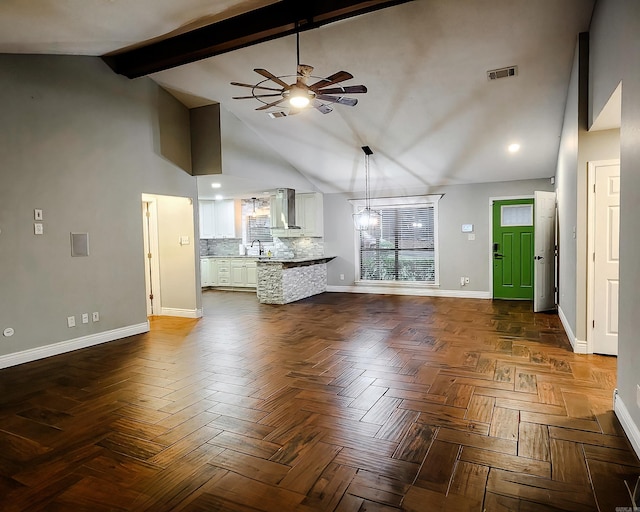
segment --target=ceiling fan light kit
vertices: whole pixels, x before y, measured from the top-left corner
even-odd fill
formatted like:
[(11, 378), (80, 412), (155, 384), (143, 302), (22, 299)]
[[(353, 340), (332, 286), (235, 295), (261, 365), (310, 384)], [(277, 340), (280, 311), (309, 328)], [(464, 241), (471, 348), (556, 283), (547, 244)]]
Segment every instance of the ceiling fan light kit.
[[(230, 82), (235, 86), (251, 88), (251, 96), (236, 96), (232, 99), (256, 99), (262, 103), (256, 110), (267, 110), (286, 102), (290, 108), (288, 115), (295, 115), (311, 106), (324, 114), (328, 114), (333, 110), (330, 105), (335, 103), (354, 107), (358, 103), (357, 99), (344, 97), (348, 94), (359, 94), (366, 93), (367, 89), (364, 85), (344, 86), (338, 84), (354, 77), (346, 71), (340, 71), (326, 78), (313, 76), (313, 67), (305, 64), (300, 64), (299, 51), (299, 39), (298, 22), (296, 22), (296, 45), (297, 71), (296, 75), (285, 75), (277, 76), (265, 69), (257, 68), (253, 70), (266, 79), (254, 85), (236, 82)], [(282, 79), (295, 77), (295, 82), (291, 84)], [(310, 85), (306, 84), (311, 77), (317, 81)], [(265, 98), (277, 98), (273, 101), (263, 99)], [(270, 116), (274, 117), (286, 117), (284, 116)]]

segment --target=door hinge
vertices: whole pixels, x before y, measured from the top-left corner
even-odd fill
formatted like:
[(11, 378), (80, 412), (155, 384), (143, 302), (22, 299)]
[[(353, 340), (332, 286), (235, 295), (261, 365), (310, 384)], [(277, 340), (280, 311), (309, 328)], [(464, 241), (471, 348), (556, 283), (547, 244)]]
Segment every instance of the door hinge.
[(148, 259), (152, 259), (152, 253), (149, 252), (147, 255)]
[(592, 253), (592, 259), (595, 263), (595, 253), (596, 252)]
[(154, 298), (153, 294), (150, 294), (149, 297), (150, 300), (153, 300)]
[(593, 320), (592, 323), (592, 328), (595, 328), (595, 320)]
[(596, 193), (596, 185), (594, 182), (593, 188), (593, 192)]
[(146, 217), (149, 218), (150, 218), (150, 212), (147, 210), (145, 213)]

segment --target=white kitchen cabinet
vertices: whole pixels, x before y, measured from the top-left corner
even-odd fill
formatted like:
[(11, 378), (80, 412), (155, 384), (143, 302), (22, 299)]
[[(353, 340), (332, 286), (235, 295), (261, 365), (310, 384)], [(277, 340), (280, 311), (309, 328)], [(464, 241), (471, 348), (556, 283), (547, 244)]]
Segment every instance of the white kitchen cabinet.
[(246, 271), (246, 287), (257, 287), (257, 264), (254, 260), (254, 262), (247, 262)]
[(201, 264), (201, 287), (211, 286), (210, 281), (210, 271), (209, 258), (201, 258), (200, 262)]
[(302, 193), (296, 195), (296, 225), (300, 227), (303, 235), (310, 237), (323, 237), (323, 196), (319, 193)]
[(230, 286), (231, 283), (230, 278), (230, 260), (226, 259), (217, 259), (217, 286)]
[(200, 239), (215, 238), (215, 222), (214, 201), (199, 201), (199, 217)]
[(214, 258), (201, 258), (201, 286), (204, 287), (216, 286), (218, 281), (217, 274), (217, 260)]
[(232, 259), (230, 262), (230, 274), (231, 286), (238, 287), (255, 287), (257, 284), (257, 264), (255, 260), (239, 259)]
[(213, 201), (203, 200), (199, 202), (200, 226), (200, 238), (236, 238), (235, 205), (234, 200), (225, 200)]

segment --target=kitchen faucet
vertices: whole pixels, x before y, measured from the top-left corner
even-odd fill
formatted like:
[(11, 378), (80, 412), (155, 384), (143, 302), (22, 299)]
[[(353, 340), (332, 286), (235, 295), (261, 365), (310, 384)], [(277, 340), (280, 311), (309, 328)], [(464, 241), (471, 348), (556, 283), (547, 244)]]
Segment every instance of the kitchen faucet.
[(253, 246), (255, 241), (256, 242), (257, 240), (259, 247), (259, 255), (263, 255), (263, 253), (262, 242), (258, 239), (254, 239), (251, 243), (251, 249)]

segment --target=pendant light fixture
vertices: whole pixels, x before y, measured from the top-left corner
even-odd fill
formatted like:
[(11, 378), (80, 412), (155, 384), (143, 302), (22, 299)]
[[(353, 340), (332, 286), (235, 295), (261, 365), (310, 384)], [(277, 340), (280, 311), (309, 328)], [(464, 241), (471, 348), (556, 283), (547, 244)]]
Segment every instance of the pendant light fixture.
[(380, 224), (381, 218), (380, 212), (371, 209), (370, 200), (370, 173), (369, 156), (374, 153), (369, 146), (363, 146), (362, 149), (365, 155), (365, 206), (356, 213), (353, 214), (355, 229), (359, 231), (367, 231), (374, 228)]

